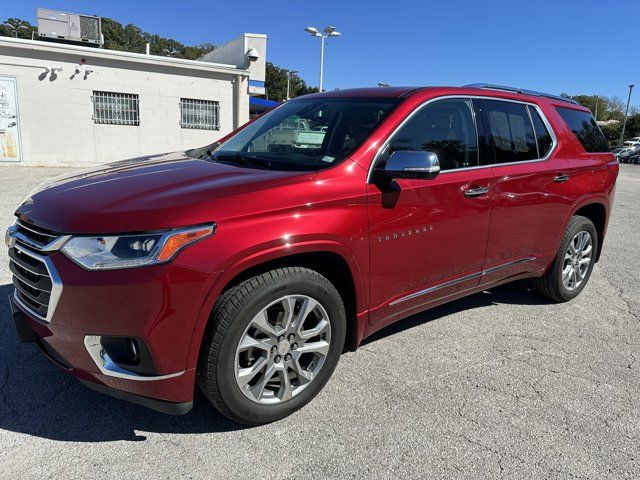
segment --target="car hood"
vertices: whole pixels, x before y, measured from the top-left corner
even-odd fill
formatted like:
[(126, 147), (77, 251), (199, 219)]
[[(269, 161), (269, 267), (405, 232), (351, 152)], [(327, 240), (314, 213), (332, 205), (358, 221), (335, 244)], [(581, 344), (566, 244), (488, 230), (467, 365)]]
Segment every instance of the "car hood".
[(138, 232), (178, 227), (214, 221), (222, 214), (216, 207), (217, 199), (270, 188), (279, 185), (308, 180), (315, 176), (316, 172), (298, 172), (276, 171), (238, 167), (190, 157), (185, 151), (125, 160), (49, 180), (34, 190), (17, 209), (16, 214), (21, 220), (61, 234)]

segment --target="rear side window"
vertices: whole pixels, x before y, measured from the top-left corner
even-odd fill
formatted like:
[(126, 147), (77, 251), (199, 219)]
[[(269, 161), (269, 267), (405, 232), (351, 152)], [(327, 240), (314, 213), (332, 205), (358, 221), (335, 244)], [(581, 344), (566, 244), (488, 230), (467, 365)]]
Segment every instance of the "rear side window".
[(539, 158), (544, 158), (549, 152), (553, 144), (552, 138), (546, 126), (542, 120), (538, 112), (535, 108), (528, 106), (529, 111), (533, 125), (536, 138), (538, 144)]
[(609, 147), (607, 141), (592, 115), (588, 112), (581, 111), (568, 108), (556, 107), (558, 112), (565, 122), (573, 132), (579, 141), (587, 152), (609, 152)]
[(525, 104), (490, 100), (485, 100), (485, 106), (489, 120), (491, 137), (495, 150), (495, 163), (508, 163), (539, 159), (535, 133)]

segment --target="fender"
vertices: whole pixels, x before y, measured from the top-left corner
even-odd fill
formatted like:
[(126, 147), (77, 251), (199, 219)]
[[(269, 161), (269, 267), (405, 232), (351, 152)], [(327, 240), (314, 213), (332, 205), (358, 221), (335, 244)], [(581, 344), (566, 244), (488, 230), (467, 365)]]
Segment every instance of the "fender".
[[(570, 212), (565, 221), (564, 226), (559, 237), (555, 243), (555, 251), (557, 252), (560, 246), (560, 242), (570, 220), (574, 216), (577, 211), (586, 206), (594, 204), (601, 204), (605, 209), (605, 222), (602, 233), (602, 239), (604, 239), (608, 222), (610, 210), (609, 206), (609, 202), (606, 195), (590, 193), (576, 200), (572, 206)], [(547, 265), (547, 270), (555, 258), (555, 254), (550, 260), (549, 265)], [(601, 243), (599, 246), (599, 252), (602, 247)]]
[(186, 365), (186, 369), (196, 368), (203, 336), (212, 310), (215, 303), (226, 286), (235, 277), (248, 269), (270, 261), (284, 258), (298, 254), (307, 253), (330, 252), (338, 255), (345, 260), (350, 270), (353, 279), (356, 299), (356, 337), (360, 340), (369, 316), (361, 313), (366, 311), (367, 299), (364, 278), (356, 257), (344, 244), (331, 240), (313, 240), (268, 248), (248, 255), (222, 271), (217, 272), (219, 274), (212, 284), (199, 312), (191, 338)]

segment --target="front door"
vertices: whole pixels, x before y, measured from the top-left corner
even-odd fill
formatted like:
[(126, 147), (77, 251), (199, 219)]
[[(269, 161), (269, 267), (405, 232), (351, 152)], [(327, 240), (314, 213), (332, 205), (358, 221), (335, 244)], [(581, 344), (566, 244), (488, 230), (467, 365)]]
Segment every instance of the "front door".
[(376, 161), (375, 168), (382, 168), (390, 154), (397, 150), (426, 150), (437, 154), (442, 172), (433, 180), (399, 179), (387, 184), (379, 182), (368, 184), (368, 204), (370, 231), (370, 290), (371, 310), (370, 321), (375, 324), (386, 324), (423, 308), (430, 303), (478, 285), (486, 249), (490, 218), (490, 186), (491, 172), (489, 168), (478, 168), (479, 158), (476, 123), (471, 101), (465, 98), (451, 98), (433, 101), (419, 108), (393, 135)]
[(12, 161), (17, 162), (21, 161), (21, 155), (19, 131), (19, 123), (16, 78), (0, 76), (0, 162), (5, 161)]

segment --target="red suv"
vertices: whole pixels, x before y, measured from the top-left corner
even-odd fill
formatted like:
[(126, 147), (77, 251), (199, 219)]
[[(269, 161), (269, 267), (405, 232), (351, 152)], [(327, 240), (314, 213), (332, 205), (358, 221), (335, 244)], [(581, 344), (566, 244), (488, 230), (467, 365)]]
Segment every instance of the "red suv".
[(35, 342), (49, 359), (93, 389), (168, 413), (186, 413), (192, 406), (195, 383), (223, 414), (239, 422), (257, 424), (278, 420), (307, 404), (328, 381), (344, 349), (355, 349), (366, 336), (389, 324), (433, 306), (518, 279), (531, 278), (535, 290), (556, 302), (571, 300), (581, 292), (599, 258), (612, 205), (618, 165), (589, 111), (565, 98), (493, 85), (463, 87), (354, 89), (307, 96), (287, 102), (209, 147), (124, 161), (49, 182), (32, 192), (19, 207), (6, 235), (15, 292), (11, 299), (20, 340)]

